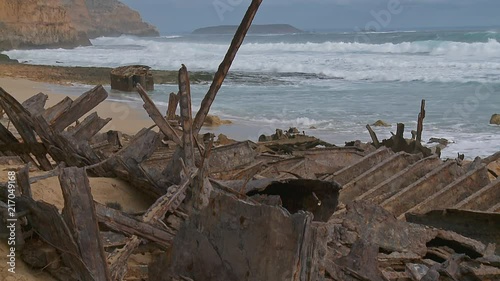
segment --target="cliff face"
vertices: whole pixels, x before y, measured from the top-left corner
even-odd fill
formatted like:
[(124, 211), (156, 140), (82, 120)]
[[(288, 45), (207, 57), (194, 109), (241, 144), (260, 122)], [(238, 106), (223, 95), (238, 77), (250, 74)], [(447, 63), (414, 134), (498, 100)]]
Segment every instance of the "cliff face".
[(0, 0), (0, 50), (16, 48), (33, 48), (56, 47), (74, 47), (80, 45), (86, 45), (91, 44), (85, 34), (79, 34), (77, 30), (72, 26), (71, 20), (68, 16), (65, 8), (61, 6), (60, 0), (46, 0), (42, 1), (36, 0), (24, 0), (20, 1), (4, 0)]
[(81, 32), (85, 32), (90, 38), (95, 38), (101, 36), (118, 36), (124, 34), (140, 36), (158, 36), (159, 34), (155, 27), (143, 21), (139, 13), (131, 9), (127, 6), (117, 0), (61, 0), (63, 4), (66, 8), (71, 19), (76, 29)]
[(101, 36), (118, 36), (124, 34), (143, 36), (155, 36), (160, 35), (155, 27), (142, 21), (141, 16), (136, 12), (117, 0), (0, 0), (0, 50), (19, 48), (41, 48), (58, 47), (69, 48), (84, 45), (90, 45), (88, 38), (93, 38)]

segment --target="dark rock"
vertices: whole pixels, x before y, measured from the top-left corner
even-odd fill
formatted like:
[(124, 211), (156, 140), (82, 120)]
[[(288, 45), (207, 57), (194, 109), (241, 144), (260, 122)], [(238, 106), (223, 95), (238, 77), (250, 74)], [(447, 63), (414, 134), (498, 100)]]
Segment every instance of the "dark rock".
[(444, 138), (436, 138), (432, 137), (434, 138), (430, 138), (428, 142), (429, 144), (432, 143), (436, 143), (446, 146), (450, 143), (450, 141)]
[(490, 120), (490, 124), (499, 125), (500, 125), (500, 114), (493, 114)]
[(19, 63), (19, 61), (14, 59), (10, 59), (7, 55), (3, 54), (0, 54), (0, 62), (1, 64), (12, 63)]
[(373, 126), (386, 127), (390, 127), (391, 125), (387, 123), (382, 120), (377, 120), (376, 122), (371, 125)]

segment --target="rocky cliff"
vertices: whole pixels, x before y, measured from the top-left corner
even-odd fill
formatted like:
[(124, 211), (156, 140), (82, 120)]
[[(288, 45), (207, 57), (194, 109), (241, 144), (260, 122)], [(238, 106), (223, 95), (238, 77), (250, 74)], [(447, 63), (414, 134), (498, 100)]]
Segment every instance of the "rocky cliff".
[(61, 0), (63, 4), (66, 8), (71, 19), (76, 29), (81, 32), (84, 32), (91, 38), (102, 36), (118, 36), (124, 34), (142, 36), (155, 36), (159, 35), (157, 29), (153, 26), (143, 21), (139, 13), (131, 9), (127, 6), (117, 0)]
[(60, 0), (24, 0), (20, 1), (4, 0), (0, 0), (0, 49), (25, 48), (64, 47), (74, 47), (80, 45), (86, 45), (90, 44), (85, 34), (79, 34), (77, 30), (72, 26), (71, 20), (68, 16), (65, 8), (61, 6)]
[(59, 47), (68, 48), (90, 44), (89, 38), (93, 38), (101, 36), (118, 36), (124, 34), (143, 36), (157, 36), (158, 32), (155, 27), (147, 23), (143, 22), (138, 12), (132, 10), (117, 0), (0, 0), (0, 50), (19, 48), (38, 48)]

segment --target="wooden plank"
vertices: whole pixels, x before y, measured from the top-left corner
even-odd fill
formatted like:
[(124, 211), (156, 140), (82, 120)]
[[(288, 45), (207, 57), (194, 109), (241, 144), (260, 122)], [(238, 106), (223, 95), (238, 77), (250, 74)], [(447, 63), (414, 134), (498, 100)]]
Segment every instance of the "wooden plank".
[(42, 115), (49, 124), (52, 124), (54, 121), (56, 119), (64, 113), (68, 111), (73, 101), (70, 97), (66, 97), (65, 98), (55, 105), (45, 110), (42, 114)]
[(49, 96), (43, 93), (38, 93), (38, 94), (31, 97), (23, 102), (22, 105), (31, 115), (37, 115), (41, 113), (45, 110), (44, 107)]
[(4, 155), (9, 156), (14, 156), (18, 155), (24, 162), (25, 163), (30, 163), (30, 162), (36, 165), (38, 164), (32, 159), (32, 158), (29, 154), (29, 153), (17, 151), (17, 150), (13, 151), (10, 149), (14, 149), (17, 147), (15, 146), (20, 146), (21, 144), (13, 134), (6, 128), (0, 122), (0, 143), (2, 143), (0, 150)]
[(381, 147), (380, 146), (380, 143), (376, 134), (373, 130), (370, 125), (367, 124), (366, 127), (369, 132), (371, 138), (374, 146), (377, 148)]
[(32, 193), (29, 178), (29, 165), (26, 165), (16, 173), (17, 183), (20, 188), (22, 194), (27, 197), (32, 198)]
[(61, 216), (57, 208), (53, 205), (40, 201), (36, 201), (26, 196), (22, 196), (17, 199), (17, 206), (21, 210), (29, 210), (28, 220), (33, 229), (36, 229), (39, 237), (46, 242), (57, 249), (58, 249), (61, 254), (61, 258), (65, 264), (69, 266), (75, 273), (80, 280), (95, 280), (89, 270), (80, 258), (80, 252), (70, 231), (66, 223)]
[[(9, 155), (7, 156), (22, 155), (28, 155), (29, 153), (38, 154), (43, 153), (41, 154), (47, 153), (47, 151), (45, 147), (42, 143), (38, 143), (30, 145), (29, 146), (23, 143), (15, 142), (11, 142), (13, 143), (4, 144), (0, 144), (0, 151), (9, 152), (11, 152), (15, 155)], [(29, 161), (25, 163), (31, 162), (31, 160), (27, 160)], [(34, 160), (33, 163), (35, 163)], [(30, 159), (32, 158), (27, 158)]]
[[(184, 198), (186, 189), (191, 183), (198, 172), (196, 168), (191, 175), (185, 178), (183, 182), (180, 186), (171, 186), (168, 193), (157, 199), (155, 203), (150, 207), (142, 217), (143, 222), (152, 222), (163, 218), (168, 211), (173, 212), (180, 204)], [(141, 241), (138, 236), (133, 235), (123, 248), (113, 253), (109, 259), (111, 275), (114, 280), (121, 280), (127, 271), (127, 260), (135, 249), (139, 246)]]
[(127, 173), (127, 174), (116, 172), (118, 176), (129, 182), (136, 187), (143, 190), (154, 198), (157, 198), (165, 193), (165, 188), (158, 184), (156, 180), (150, 180), (148, 176), (144, 174), (144, 170), (139, 165), (144, 161), (150, 157), (161, 143), (160, 134), (145, 128), (144, 128), (129, 142), (127, 146), (121, 149), (117, 158), (117, 161), (123, 166)]
[(103, 223), (112, 230), (129, 235), (136, 235), (140, 237), (156, 243), (166, 248), (169, 247), (174, 237), (174, 230), (161, 228), (148, 223), (143, 222), (120, 211), (110, 208), (98, 203), (95, 203), (96, 213), (99, 222)]
[(112, 120), (111, 118), (103, 119), (98, 116), (97, 112), (94, 112), (88, 116), (80, 123), (73, 129), (72, 134), (76, 139), (88, 141), (96, 134), (107, 124)]
[(95, 280), (111, 280), (107, 265), (106, 257), (100, 235), (96, 213), (88, 179), (84, 168), (71, 167), (63, 169), (59, 176), (59, 178), (65, 202), (63, 213), (63, 217), (72, 233), (76, 243), (79, 249), (82, 260), (93, 276)]
[(72, 123), (76, 122), (80, 118), (107, 98), (108, 94), (101, 84), (83, 94), (71, 103), (69, 109), (57, 117), (50, 123), (56, 132), (59, 132), (63, 130)]
[(233, 38), (229, 48), (215, 75), (212, 83), (202, 102), (199, 110), (197, 113), (193, 123), (193, 134), (197, 135), (202, 127), (206, 117), (208, 114), (211, 106), (219, 90), (242, 43), (262, 1), (263, 0), (253, 0), (248, 8), (248, 9)]
[[(56, 132), (53, 128), (49, 126), (45, 119), (41, 116), (34, 117), (34, 126), (37, 133), (40, 137), (44, 144), (48, 148), (48, 152), (56, 162), (64, 162), (69, 166), (84, 167), (102, 162), (102, 160), (90, 146), (88, 142), (78, 140), (71, 136), (71, 134), (67, 132)], [(104, 176), (111, 176), (110, 170), (106, 168), (106, 164), (98, 167), (95, 167), (91, 170), (94, 174)]]
[(181, 125), (183, 129), (182, 142), (183, 140), (183, 159), (185, 164), (188, 168), (192, 168), (195, 164), (193, 144), (192, 125), (192, 118), (191, 99), (190, 86), (189, 75), (186, 67), (183, 64), (179, 71), (178, 76), (179, 85), (180, 103)]
[(154, 103), (150, 98), (147, 93), (141, 85), (137, 84), (136, 86), (137, 90), (144, 102), (144, 108), (163, 134), (180, 146), (182, 146), (182, 142), (177, 133), (171, 126), (164, 118)]
[(166, 117), (167, 115), (167, 120), (175, 120), (175, 115), (176, 111), (179, 101), (179, 95), (175, 93), (171, 92), (169, 96), (169, 99), (167, 111)]
[[(0, 89), (0, 105), (8, 116), (10, 120), (15, 127), (26, 145), (30, 145), (38, 143), (37, 139), (32, 127), (33, 127), (32, 120), (30, 113), (14, 98), (11, 95), (1, 88)], [(41, 169), (47, 170), (51, 170), (52, 166), (44, 153), (36, 153), (35, 156), (38, 162)]]

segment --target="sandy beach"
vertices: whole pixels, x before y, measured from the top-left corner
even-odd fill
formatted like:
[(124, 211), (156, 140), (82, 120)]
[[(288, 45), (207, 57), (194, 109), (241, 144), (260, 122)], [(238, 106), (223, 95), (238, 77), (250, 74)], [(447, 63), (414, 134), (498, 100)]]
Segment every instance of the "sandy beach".
[[(142, 108), (135, 108), (124, 102), (109, 101), (105, 101), (95, 108), (95, 110), (101, 118), (113, 118), (103, 129), (103, 131), (112, 130), (118, 130), (128, 134), (134, 134), (144, 127), (150, 127), (153, 123)], [(49, 96), (46, 104), (46, 108), (55, 105), (68, 95), (61, 91), (55, 92), (49, 88), (50, 84), (18, 78), (0, 78), (0, 86), (19, 101), (22, 102), (34, 95), (41, 92)], [(64, 89), (66, 86), (58, 86), (58, 89)]]

